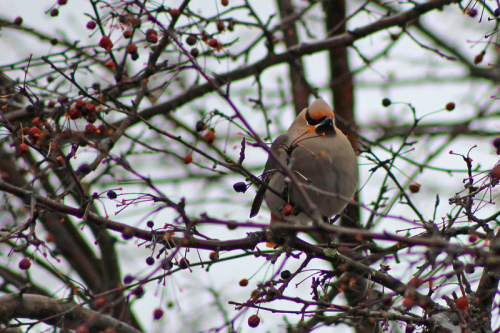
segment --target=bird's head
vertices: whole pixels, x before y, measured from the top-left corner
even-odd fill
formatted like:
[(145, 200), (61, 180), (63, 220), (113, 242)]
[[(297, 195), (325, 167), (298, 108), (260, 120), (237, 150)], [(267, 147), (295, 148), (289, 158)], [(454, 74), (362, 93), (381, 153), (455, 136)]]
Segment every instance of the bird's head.
[(310, 133), (314, 133), (318, 135), (328, 136), (332, 136), (336, 134), (335, 127), (333, 121), (334, 117), (334, 113), (332, 109), (323, 99), (319, 98), (314, 101), (310, 106), (302, 111), (297, 117), (290, 129), (294, 128), (294, 127), (300, 131), (304, 130)]

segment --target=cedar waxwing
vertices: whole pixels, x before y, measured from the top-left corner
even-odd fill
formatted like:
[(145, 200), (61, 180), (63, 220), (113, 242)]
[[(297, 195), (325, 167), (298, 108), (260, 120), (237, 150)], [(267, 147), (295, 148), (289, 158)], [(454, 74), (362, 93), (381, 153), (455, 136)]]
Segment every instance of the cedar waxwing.
[[(346, 207), (357, 189), (358, 181), (358, 167), (355, 153), (348, 139), (333, 123), (334, 114), (332, 108), (322, 99), (318, 99), (299, 114), (286, 133), (276, 138), (271, 147), (272, 151), (276, 152), (280, 160), (294, 172), (297, 178), (303, 185), (309, 197), (316, 206), (321, 217), (325, 219), (338, 214)], [(262, 181), (281, 194), (286, 201), (270, 191), (266, 191), (266, 186), (260, 186), (252, 206), (250, 217), (257, 215), (264, 198), (271, 211), (271, 222), (288, 222), (296, 224), (304, 224), (312, 220), (305, 214), (307, 210), (301, 196), (279, 168), (275, 160), (269, 155), (262, 177)]]

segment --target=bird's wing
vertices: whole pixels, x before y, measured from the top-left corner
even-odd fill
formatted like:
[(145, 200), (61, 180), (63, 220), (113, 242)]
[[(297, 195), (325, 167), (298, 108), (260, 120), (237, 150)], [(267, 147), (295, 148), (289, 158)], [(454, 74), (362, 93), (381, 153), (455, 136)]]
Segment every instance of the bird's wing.
[[(266, 190), (267, 190), (266, 186), (261, 185), (259, 188), (255, 197), (251, 208), (250, 217), (251, 218), (257, 215), (259, 211), (263, 201), (265, 197)], [(278, 165), (276, 161), (270, 156), (269, 156), (265, 166), (265, 169), (262, 175), (262, 180), (266, 185), (269, 184), (270, 179), (273, 175), (268, 171), (278, 169)], [(271, 146), (271, 150), (279, 155), (281, 155), (279, 152), (279, 148), (283, 146), (288, 144), (289, 138), (287, 134), (284, 134), (277, 137)]]

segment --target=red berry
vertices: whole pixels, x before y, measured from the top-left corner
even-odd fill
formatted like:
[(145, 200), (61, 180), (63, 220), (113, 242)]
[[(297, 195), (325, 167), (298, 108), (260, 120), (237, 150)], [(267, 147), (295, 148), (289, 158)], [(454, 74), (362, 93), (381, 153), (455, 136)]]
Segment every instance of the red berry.
[(412, 307), (414, 305), (414, 301), (413, 298), (409, 297), (405, 297), (403, 301), (403, 306), (407, 308)]
[(67, 4), (67, 0), (58, 0), (58, 4), (61, 6)]
[(84, 325), (81, 325), (76, 328), (75, 333), (88, 333), (90, 332), (88, 326)]
[(453, 111), (455, 108), (455, 104), (454, 102), (450, 102), (448, 103), (447, 103), (445, 108), (446, 108), (447, 111)]
[(458, 308), (462, 310), (468, 311), (469, 308), (467, 298), (464, 296), (461, 297), (455, 300), (455, 303)]
[(500, 164), (494, 166), (490, 173), (491, 178), (498, 179), (500, 179)]
[(76, 107), (72, 107), (68, 112), (68, 114), (69, 118), (74, 120), (82, 117), (82, 114)]
[(132, 37), (133, 34), (131, 30), (125, 30), (123, 33), (124, 38), (128, 39)]
[(229, 0), (221, 0), (221, 4), (224, 6), (228, 6), (229, 2)]
[(39, 137), (41, 135), (41, 131), (39, 127), (34, 126), (32, 127), (31, 127), (28, 133), (29, 136), (33, 138), (35, 137)]
[(133, 43), (132, 43), (127, 46), (127, 52), (131, 54), (133, 54), (137, 53), (138, 49), (136, 45)]
[(29, 148), (27, 144), (23, 143), (19, 145), (19, 153), (22, 154), (26, 154), (28, 152)]
[(170, 12), (170, 14), (174, 20), (175, 19), (178, 18), (180, 15), (180, 11), (177, 9), (171, 9)]
[(289, 204), (286, 204), (284, 208), (283, 209), (283, 213), (285, 216), (289, 216), (292, 212), (293, 211), (293, 207)]
[(63, 166), (64, 164), (64, 158), (62, 156), (58, 156), (56, 159), (56, 163), (60, 166)]
[(249, 317), (248, 321), (248, 325), (253, 328), (258, 327), (260, 323), (260, 317), (259, 319), (258, 315), (253, 315)]
[(412, 193), (418, 193), (421, 186), (422, 185), (414, 183), (409, 185), (409, 188)]
[(209, 130), (205, 135), (204, 137), (204, 141), (209, 144), (212, 144), (215, 140), (215, 134), (213, 130)]
[(218, 41), (215, 39), (210, 39), (208, 43), (209, 46), (213, 48), (217, 48), (218, 44)]
[(14, 24), (20, 26), (23, 22), (23, 21), (22, 17), (18, 16), (20, 17), (16, 17), (14, 21)]
[(162, 309), (155, 309), (153, 313), (154, 320), (158, 320), (162, 318), (163, 314), (164, 313)]
[(99, 46), (108, 51), (112, 50), (113, 44), (110, 38), (106, 36), (103, 36), (100, 41), (99, 44)]
[(247, 279), (243, 279), (239, 281), (239, 285), (243, 287), (247, 286), (248, 285), (248, 281)]
[(152, 44), (156, 44), (158, 42), (158, 38), (156, 33), (154, 33), (147, 35), (147, 38), (146, 38), (148, 42)]
[(209, 259), (213, 261), (217, 261), (219, 260), (219, 256), (217, 252), (213, 251), (212, 251), (209, 256), (211, 258)]
[(221, 21), (220, 20), (217, 24), (217, 28), (219, 32), (223, 32), (225, 28), (224, 23)]
[(135, 18), (131, 20), (130, 19), (130, 24), (131, 24), (133, 28), (139, 28), (141, 27), (141, 23), (142, 23), (140, 19), (136, 18)]
[(85, 101), (84, 101), (80, 99), (81, 100), (77, 100), (75, 103), (75, 107), (79, 110), (80, 110), (84, 107), (85, 103)]
[(146, 32), (146, 36), (153, 34), (157, 34), (157, 31), (154, 29), (148, 29)]
[(59, 12), (57, 8), (53, 8), (50, 12), (50, 14), (53, 18), (54, 17), (58, 16)]
[(100, 309), (104, 307), (107, 303), (107, 301), (105, 297), (101, 296), (94, 300), (94, 306), (98, 309)]
[(181, 269), (185, 269), (188, 268), (190, 263), (189, 262), (186, 258), (182, 258), (179, 262), (179, 266)]
[(193, 160), (192, 156), (190, 155), (186, 155), (183, 160), (185, 164), (188, 164), (192, 162)]
[(87, 29), (91, 30), (95, 29), (97, 24), (96, 23), (95, 21), (89, 21), (86, 26), (87, 28)]
[(92, 124), (87, 124), (85, 128), (85, 133), (88, 134), (93, 134), (97, 132), (97, 131), (96, 127)]
[(51, 100), (50, 100), (48, 104), (49, 107), (51, 108), (55, 107), (56, 102)]
[(104, 65), (108, 68), (112, 70), (114, 70), (116, 66), (116, 64), (111, 60), (109, 61)]
[(29, 259), (25, 258), (23, 258), (19, 263), (19, 268), (22, 270), (26, 270), (30, 268), (31, 267), (31, 263)]
[(94, 104), (88, 103), (85, 107), (88, 113), (93, 113), (95, 112), (95, 108), (96, 108)]

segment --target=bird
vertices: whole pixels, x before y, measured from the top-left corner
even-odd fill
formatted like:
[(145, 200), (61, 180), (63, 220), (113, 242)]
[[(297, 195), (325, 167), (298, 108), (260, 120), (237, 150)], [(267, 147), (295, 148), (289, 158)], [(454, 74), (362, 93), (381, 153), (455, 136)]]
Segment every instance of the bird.
[[(322, 99), (318, 98), (307, 108), (301, 111), (291, 125), (287, 132), (277, 137), (272, 144), (270, 150), (276, 154), (281, 162), (289, 167), (305, 190), (310, 199), (315, 205), (320, 216), (326, 221), (333, 216), (340, 214), (355, 194), (358, 184), (358, 167), (356, 155), (348, 139), (334, 124), (334, 113), (331, 107)], [(250, 214), (251, 218), (257, 215), (264, 200), (271, 211), (271, 223), (291, 223), (297, 225), (304, 225), (312, 221), (311, 217), (307, 215), (308, 208), (303, 198), (295, 186), (280, 168), (276, 160), (270, 154), (261, 177), (262, 182), (258, 190), (252, 205)], [(279, 196), (268, 190), (268, 186), (281, 195)]]

